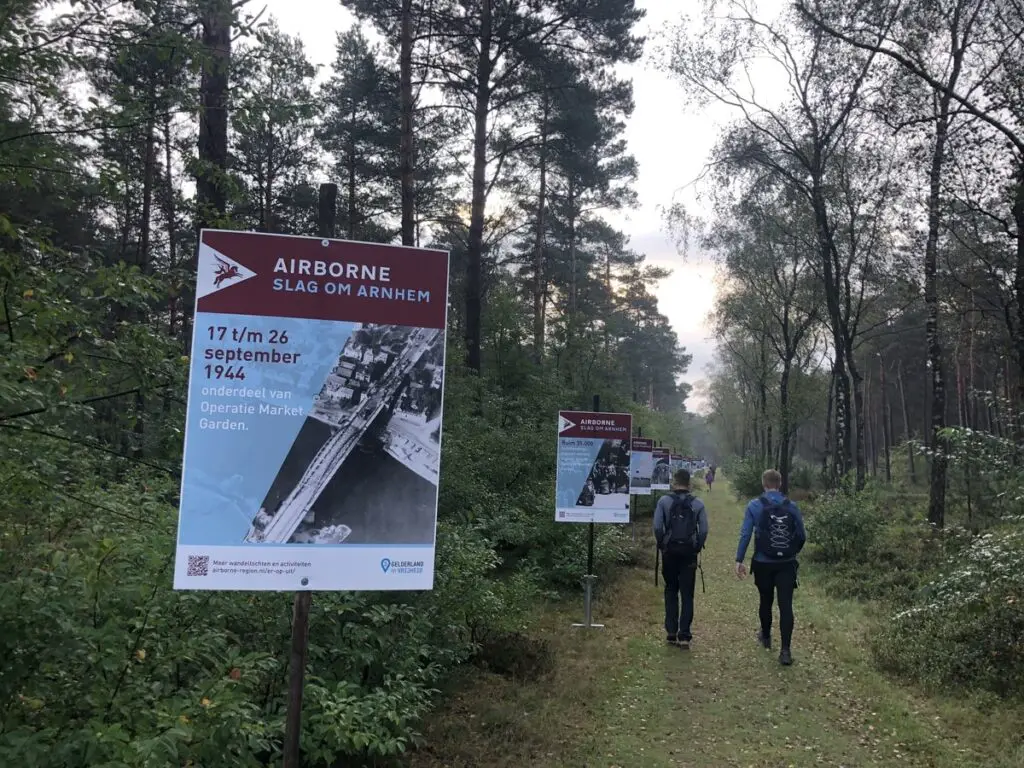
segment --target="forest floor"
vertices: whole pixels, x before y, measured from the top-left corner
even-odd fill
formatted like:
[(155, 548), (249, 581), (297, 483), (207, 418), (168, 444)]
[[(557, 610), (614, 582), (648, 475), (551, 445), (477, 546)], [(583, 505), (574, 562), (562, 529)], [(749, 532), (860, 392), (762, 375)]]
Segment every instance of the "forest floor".
[(777, 616), (773, 652), (756, 645), (756, 593), (751, 579), (736, 580), (733, 563), (742, 509), (725, 483), (718, 483), (711, 494), (702, 493), (708, 507), (711, 534), (703, 560), (706, 594), (698, 581), (694, 641), (689, 652), (666, 645), (662, 623), (662, 588), (653, 584), (653, 539), (650, 560), (626, 571), (595, 603), (594, 619), (606, 628), (583, 631), (570, 626), (581, 619), (583, 598), (547, 609), (526, 632), (549, 643), (554, 655), (553, 671), (535, 680), (519, 681), (473, 669), (458, 680), (426, 727), (426, 744), (409, 759), (413, 768), (634, 767), (688, 766), (697, 767), (905, 766), (1010, 768), (1024, 765), (1020, 710), (991, 705), (983, 712), (970, 702), (930, 696), (889, 679), (874, 669), (865, 641), (870, 623), (861, 604), (831, 599), (815, 581), (813, 568), (803, 568), (795, 603), (794, 666), (779, 666)]

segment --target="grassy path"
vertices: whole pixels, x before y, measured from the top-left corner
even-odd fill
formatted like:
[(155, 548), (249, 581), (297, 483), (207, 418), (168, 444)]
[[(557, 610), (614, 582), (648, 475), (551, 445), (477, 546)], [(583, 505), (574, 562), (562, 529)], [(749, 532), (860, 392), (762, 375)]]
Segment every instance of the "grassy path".
[(409, 763), (418, 768), (449, 766), (651, 767), (902, 766), (1007, 768), (1024, 765), (1019, 712), (997, 710), (982, 714), (968, 704), (925, 697), (884, 678), (872, 668), (863, 640), (867, 623), (859, 606), (827, 598), (804, 568), (796, 598), (795, 665), (781, 668), (775, 652), (764, 651), (755, 644), (756, 592), (750, 578), (740, 583), (732, 573), (741, 509), (723, 483), (705, 496), (712, 531), (703, 561), (707, 593), (701, 594), (699, 578), (692, 650), (684, 651), (665, 645), (662, 625), (662, 591), (653, 583), (653, 543), (650, 561), (628, 571), (595, 606), (595, 620), (608, 626), (585, 634), (568, 627), (581, 614), (581, 600), (551, 610), (531, 632), (550, 641), (555, 653), (554, 671), (543, 679), (523, 683), (481, 673), (456, 693), (428, 727), (427, 744)]

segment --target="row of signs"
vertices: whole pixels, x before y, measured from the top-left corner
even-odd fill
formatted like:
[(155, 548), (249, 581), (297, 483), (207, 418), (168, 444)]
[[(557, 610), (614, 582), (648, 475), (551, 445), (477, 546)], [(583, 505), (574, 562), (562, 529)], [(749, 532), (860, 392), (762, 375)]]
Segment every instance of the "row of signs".
[[(449, 255), (444, 251), (316, 238), (204, 229), (200, 234), (174, 585), (176, 589), (243, 590), (410, 590), (433, 588), (444, 383)], [(558, 415), (557, 521), (628, 523), (630, 495), (668, 489), (671, 473), (687, 460), (632, 434), (631, 415), (565, 411)]]
[(651, 439), (632, 437), (632, 416), (628, 414), (575, 411), (560, 411), (559, 416), (556, 485), (556, 522), (627, 523), (630, 518), (630, 495), (648, 495), (657, 490), (669, 491), (672, 475), (680, 468), (692, 469), (702, 463), (694, 459), (671, 453), (669, 449), (656, 447)]

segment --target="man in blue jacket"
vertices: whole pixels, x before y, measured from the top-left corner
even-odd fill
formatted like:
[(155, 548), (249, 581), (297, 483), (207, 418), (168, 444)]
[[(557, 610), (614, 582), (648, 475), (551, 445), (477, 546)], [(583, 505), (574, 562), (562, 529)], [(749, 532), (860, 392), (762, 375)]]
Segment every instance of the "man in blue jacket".
[(749, 502), (742, 525), (736, 557), (736, 573), (739, 579), (746, 577), (745, 555), (752, 536), (755, 542), (755, 551), (752, 559), (751, 570), (760, 596), (759, 615), (761, 628), (757, 637), (764, 648), (771, 649), (771, 631), (774, 597), (778, 596), (781, 639), (780, 664), (792, 665), (791, 642), (794, 623), (793, 606), (793, 594), (797, 586), (798, 556), (806, 541), (805, 527), (798, 507), (780, 492), (782, 478), (778, 471), (769, 468), (762, 475), (763, 495)]
[(665, 627), (668, 644), (688, 649), (692, 639), (691, 628), (694, 612), (694, 598), (698, 557), (706, 542), (709, 530), (706, 510), (702, 502), (690, 493), (690, 472), (684, 468), (673, 473), (671, 493), (660, 498), (655, 509), (653, 524), (657, 544), (662, 553), (662, 574), (664, 578), (665, 612)]

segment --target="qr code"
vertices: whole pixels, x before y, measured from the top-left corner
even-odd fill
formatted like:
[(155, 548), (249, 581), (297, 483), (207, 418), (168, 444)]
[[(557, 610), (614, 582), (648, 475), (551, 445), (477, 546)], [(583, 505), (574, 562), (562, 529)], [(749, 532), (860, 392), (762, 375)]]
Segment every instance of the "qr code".
[(195, 576), (209, 576), (209, 563), (210, 557), (206, 555), (188, 555), (187, 575), (190, 577)]

